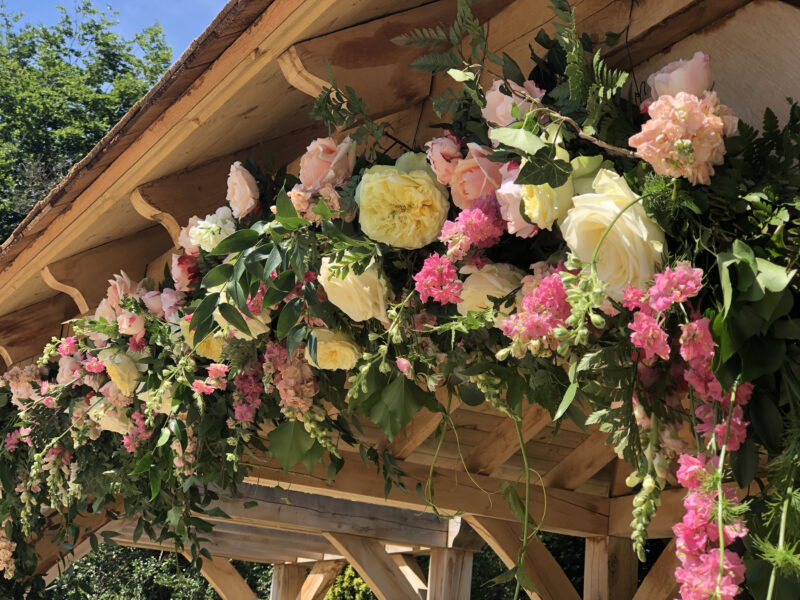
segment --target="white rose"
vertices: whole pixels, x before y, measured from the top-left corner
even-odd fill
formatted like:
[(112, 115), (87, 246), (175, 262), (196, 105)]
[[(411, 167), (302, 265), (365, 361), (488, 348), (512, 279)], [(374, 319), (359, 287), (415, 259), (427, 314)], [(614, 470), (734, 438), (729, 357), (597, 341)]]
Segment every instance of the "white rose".
[(132, 397), (141, 377), (141, 373), (135, 360), (125, 352), (109, 348), (101, 350), (98, 354), (98, 358), (104, 363), (108, 376), (116, 385), (122, 394), (129, 397)]
[(372, 265), (359, 275), (350, 269), (344, 278), (336, 277), (332, 272), (329, 258), (325, 256), (322, 260), (319, 280), (325, 291), (329, 301), (343, 311), (352, 320), (358, 322), (376, 318), (383, 321), (387, 320), (386, 307), (387, 288), (385, 281), (376, 265)]
[[(630, 285), (641, 287), (649, 280), (660, 265), (665, 243), (664, 233), (647, 215), (639, 201), (630, 206), (619, 217), (601, 245), (597, 257), (597, 274), (606, 283), (608, 296), (616, 300), (621, 300), (624, 288)], [(570, 249), (584, 262), (589, 262), (602, 236), (615, 217), (637, 197), (630, 189), (624, 179), (612, 171), (601, 168), (593, 183), (594, 192), (573, 197), (573, 206), (561, 226), (562, 235)]]
[(241, 219), (255, 209), (258, 203), (259, 194), (258, 185), (254, 177), (244, 166), (238, 161), (232, 164), (227, 181), (227, 194), (226, 198), (231, 207), (233, 216), (237, 219)]
[[(462, 302), (457, 304), (457, 309), (460, 314), (465, 315), (470, 311), (481, 311), (493, 307), (493, 302), (490, 298), (501, 298), (507, 295), (520, 285), (525, 273), (513, 265), (502, 263), (488, 264), (479, 268), (467, 265), (461, 268), (460, 273), (469, 275), (464, 282), (461, 294)], [(501, 306), (495, 321), (495, 326), (499, 326), (509, 315), (513, 309), (513, 305), (509, 307)]]
[(189, 237), (192, 244), (198, 246), (206, 252), (210, 252), (224, 239), (233, 234), (236, 230), (236, 223), (229, 207), (220, 207), (214, 214), (208, 215), (189, 230)]
[(343, 333), (337, 332), (322, 328), (313, 328), (316, 338), (316, 361), (312, 360), (308, 345), (305, 349), (305, 358), (311, 365), (320, 369), (327, 369), (331, 370), (340, 369), (348, 370), (354, 368), (362, 354), (360, 347), (355, 343), (351, 337)]

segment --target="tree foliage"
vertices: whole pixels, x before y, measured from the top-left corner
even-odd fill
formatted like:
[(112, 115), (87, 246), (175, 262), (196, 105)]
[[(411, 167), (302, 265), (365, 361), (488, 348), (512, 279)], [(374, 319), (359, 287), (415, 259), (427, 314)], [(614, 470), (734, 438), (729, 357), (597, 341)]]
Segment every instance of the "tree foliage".
[(113, 31), (115, 13), (96, 8), (90, 0), (78, 0), (70, 11), (59, 6), (60, 20), (53, 26), (22, 24), (23, 15), (10, 12), (0, 2), (0, 240), (5, 239), (30, 208), (60, 180), (74, 163), (87, 153), (156, 81), (170, 64), (172, 54), (160, 25), (149, 26), (128, 40)]

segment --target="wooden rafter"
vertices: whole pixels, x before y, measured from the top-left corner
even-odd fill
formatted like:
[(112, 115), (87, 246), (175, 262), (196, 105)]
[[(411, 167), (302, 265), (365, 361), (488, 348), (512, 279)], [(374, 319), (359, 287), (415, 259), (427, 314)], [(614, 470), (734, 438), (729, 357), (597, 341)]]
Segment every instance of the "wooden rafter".
[(543, 482), (546, 488), (553, 487), (563, 489), (575, 490), (598, 472), (616, 457), (613, 447), (606, 444), (607, 434), (600, 431), (595, 431), (566, 457), (544, 475)]
[[(391, 445), (391, 452), (397, 459), (405, 459), (410, 455), (437, 429), (443, 418), (443, 413), (438, 411), (432, 412), (424, 408), (412, 418), (411, 422), (396, 436)], [(452, 414), (462, 404), (456, 396), (449, 397), (446, 387), (439, 387), (435, 394), (438, 402)]]
[[(536, 538), (531, 538), (522, 565), (523, 570), (536, 587), (536, 592), (542, 600), (580, 600), (580, 597), (559, 565), (541, 541)], [(492, 548), (505, 565), (509, 567), (516, 565), (522, 540), (522, 526), (517, 522), (504, 521), (475, 515), (464, 517)]]

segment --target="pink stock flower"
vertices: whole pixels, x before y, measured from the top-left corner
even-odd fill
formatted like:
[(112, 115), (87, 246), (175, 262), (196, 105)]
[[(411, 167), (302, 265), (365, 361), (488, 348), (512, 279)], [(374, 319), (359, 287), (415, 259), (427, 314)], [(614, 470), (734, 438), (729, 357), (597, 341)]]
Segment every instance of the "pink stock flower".
[(410, 379), (411, 377), (411, 363), (408, 359), (404, 358), (396, 358), (396, 365), (399, 371), (406, 377)]
[(129, 432), (123, 436), (123, 445), (129, 453), (134, 453), (138, 447), (140, 443), (146, 440), (151, 436), (152, 432), (146, 428), (145, 418), (141, 411), (137, 410), (131, 416), (131, 420), (133, 424)]
[(68, 356), (63, 356), (59, 359), (58, 366), (58, 372), (56, 378), (56, 382), (60, 385), (66, 385), (80, 378), (81, 374), (81, 370), (80, 355), (78, 354)]
[(650, 312), (649, 306), (646, 301), (646, 293), (640, 289), (633, 286), (629, 286), (623, 290), (623, 300), (622, 305), (630, 311), (639, 310), (649, 314)]
[(77, 341), (75, 337), (71, 336), (63, 339), (63, 340), (58, 346), (57, 351), (62, 357), (74, 354), (77, 350)]
[(413, 278), (415, 282), (415, 289), (420, 295), (422, 302), (427, 302), (429, 298), (441, 304), (452, 303), (456, 304), (462, 301), (460, 295), (464, 285), (458, 278), (458, 272), (448, 257), (433, 253), (423, 262), (423, 268)]
[(520, 209), (522, 198), (522, 187), (515, 183), (519, 170), (518, 166), (512, 163), (507, 163), (501, 167), (500, 171), (502, 178), (502, 182), (495, 194), (498, 202), (501, 215), (505, 222), (509, 233), (524, 238), (532, 237), (538, 233), (538, 226), (525, 220)]
[(525, 345), (535, 340), (548, 338), (556, 327), (563, 325), (571, 310), (560, 275), (556, 272), (542, 271), (537, 274), (523, 278), (522, 300), (517, 307), (517, 311), (506, 319), (501, 325), (502, 332), (517, 344)]
[(281, 411), (290, 416), (302, 416), (309, 410), (313, 402), (313, 398), (319, 390), (319, 384), (309, 363), (303, 358), (305, 345), (301, 345), (289, 359), (279, 368), (274, 378), (275, 386), (279, 394)]
[(641, 132), (631, 137), (629, 143), (646, 162), (650, 163), (656, 173), (672, 177), (686, 177), (693, 184), (708, 185), (715, 166), (723, 164), (726, 151), (722, 135), (735, 135), (737, 127), (737, 121), (728, 108), (720, 104), (715, 92), (706, 92), (701, 98), (681, 91), (675, 96), (663, 95), (649, 107), (648, 112), (651, 118), (643, 127)]
[(689, 298), (696, 296), (702, 287), (702, 279), (703, 273), (702, 269), (692, 267), (686, 260), (677, 265), (674, 270), (669, 267), (665, 268), (663, 272), (654, 275), (654, 283), (649, 290), (649, 304), (655, 312), (663, 312), (674, 304), (683, 302)]
[(679, 467), (676, 473), (676, 477), (680, 485), (689, 490), (693, 490), (707, 483), (710, 475), (706, 467), (707, 461), (704, 455), (693, 456), (688, 454), (682, 454), (678, 459)]
[(632, 331), (630, 338), (634, 346), (644, 351), (646, 361), (658, 356), (665, 360), (669, 359), (670, 351), (667, 334), (663, 330), (657, 320), (650, 315), (640, 311), (635, 313), (633, 322), (627, 325)]
[(178, 255), (173, 253), (171, 267), (171, 274), (175, 285), (175, 289), (181, 292), (189, 292), (192, 290), (191, 286), (199, 280), (199, 271), (197, 255), (187, 254)]
[(487, 196), (495, 192), (500, 186), (502, 179), (500, 172), (500, 164), (489, 160), (487, 156), (491, 153), (491, 149), (483, 147), (474, 143), (469, 143), (467, 157), (458, 161), (451, 177), (450, 183), (453, 202), (456, 206), (462, 209), (468, 209), (472, 207), (473, 202), (479, 198)]
[(100, 395), (107, 399), (114, 408), (118, 409), (122, 409), (132, 404), (132, 399), (122, 393), (118, 386), (111, 381), (108, 381), (98, 390)]
[(460, 147), (459, 141), (452, 133), (448, 132), (442, 137), (434, 138), (425, 144), (426, 151), (428, 160), (439, 182), (445, 185), (449, 185), (458, 160), (463, 158)]
[(264, 390), (264, 385), (261, 378), (262, 372), (259, 366), (253, 369), (248, 369), (236, 375), (233, 379), (234, 390), (233, 397), (234, 416), (236, 420), (244, 423), (248, 423), (253, 421), (255, 414), (261, 403), (261, 395)]
[(207, 384), (206, 381), (200, 380), (194, 380), (192, 384), (192, 389), (197, 393), (203, 395), (208, 395), (214, 392), (215, 388), (212, 386)]
[(447, 245), (447, 258), (456, 261), (462, 260), (472, 247), (487, 248), (497, 243), (505, 229), (505, 224), (500, 215), (497, 203), (492, 196), (476, 200), (471, 209), (467, 209), (460, 212), (455, 221), (446, 221), (438, 239)]
[(217, 378), (224, 378), (227, 374), (230, 368), (228, 365), (217, 363), (211, 363), (208, 367), (208, 373), (209, 377), (216, 379)]
[(701, 318), (681, 326), (680, 347), (680, 355), (686, 362), (690, 363), (701, 361), (704, 363), (710, 362), (713, 357), (715, 344), (711, 335), (709, 328), (709, 318)]

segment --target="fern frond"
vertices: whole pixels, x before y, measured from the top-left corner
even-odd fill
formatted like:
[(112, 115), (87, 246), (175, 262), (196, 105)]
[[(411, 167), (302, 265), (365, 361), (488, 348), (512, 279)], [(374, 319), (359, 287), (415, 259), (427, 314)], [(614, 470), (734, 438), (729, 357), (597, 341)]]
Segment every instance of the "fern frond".
[(444, 72), (452, 68), (459, 69), (463, 66), (460, 57), (454, 48), (444, 53), (430, 53), (416, 59), (409, 65), (424, 72), (433, 73), (437, 73)]
[(417, 28), (407, 33), (402, 34), (395, 37), (391, 40), (394, 44), (404, 46), (416, 46), (422, 48), (434, 48), (440, 45), (451, 43), (447, 34), (440, 24), (433, 28)]

